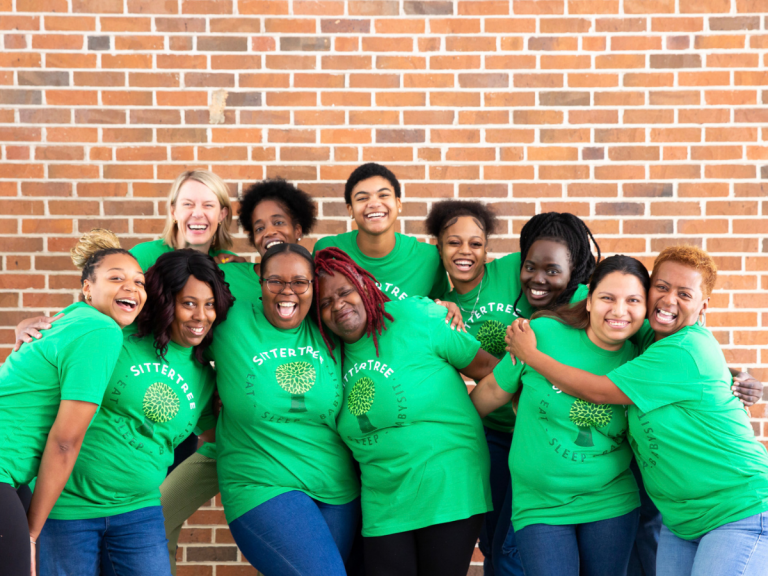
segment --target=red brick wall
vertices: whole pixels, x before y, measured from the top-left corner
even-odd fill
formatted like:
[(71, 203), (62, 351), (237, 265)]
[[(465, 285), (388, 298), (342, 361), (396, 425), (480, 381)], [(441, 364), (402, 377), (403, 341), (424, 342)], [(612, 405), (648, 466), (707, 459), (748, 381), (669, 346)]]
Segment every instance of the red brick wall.
[[(658, 249), (680, 240), (701, 245), (715, 255), (722, 273), (708, 319), (732, 364), (746, 366), (767, 381), (768, 309), (768, 219), (768, 107), (768, 0), (522, 0), (502, 1), (0, 0), (0, 141), (3, 155), (0, 167), (0, 350), (5, 357), (13, 340), (11, 326), (29, 312), (54, 310), (73, 302), (79, 282), (66, 254), (78, 234), (98, 225), (113, 229), (129, 245), (158, 236), (164, 220), (164, 197), (173, 178), (189, 166), (210, 168), (231, 183), (233, 196), (248, 182), (267, 176), (284, 176), (318, 197), (321, 221), (314, 236), (340, 232), (350, 227), (341, 196), (343, 180), (358, 163), (374, 160), (390, 165), (404, 183), (403, 232), (421, 235), (423, 218), (432, 202), (445, 197), (480, 198), (492, 203), (507, 225), (491, 245), (496, 254), (515, 250), (520, 227), (534, 212), (550, 210), (571, 211), (587, 220), (605, 251), (639, 254), (649, 265)], [(205, 508), (184, 533), (185, 575), (245, 575), (219, 510)], [(764, 403), (753, 409), (755, 432), (765, 440)], [(212, 123), (211, 104), (227, 92), (222, 123)], [(236, 249), (251, 254), (242, 233)]]

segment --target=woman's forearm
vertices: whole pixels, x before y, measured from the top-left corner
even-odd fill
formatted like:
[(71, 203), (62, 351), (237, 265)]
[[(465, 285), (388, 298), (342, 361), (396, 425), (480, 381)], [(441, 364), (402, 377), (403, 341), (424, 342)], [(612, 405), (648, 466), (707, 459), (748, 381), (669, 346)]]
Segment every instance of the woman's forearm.
[(498, 386), (494, 374), (490, 373), (477, 384), (470, 394), (470, 397), (481, 419), (505, 404), (511, 401), (513, 395), (508, 393)]
[(572, 396), (597, 404), (632, 404), (631, 400), (606, 376), (599, 376), (586, 371), (563, 364), (537, 350), (530, 354), (527, 360), (527, 364), (560, 390)]
[(466, 367), (459, 372), (478, 382), (490, 374), (499, 362), (498, 359), (482, 349), (479, 349), (473, 361)]

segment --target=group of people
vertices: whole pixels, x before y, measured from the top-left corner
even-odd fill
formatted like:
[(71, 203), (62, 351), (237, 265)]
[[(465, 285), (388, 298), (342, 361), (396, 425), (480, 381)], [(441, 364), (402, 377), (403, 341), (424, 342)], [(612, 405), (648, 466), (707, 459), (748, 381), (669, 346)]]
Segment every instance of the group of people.
[[(266, 180), (250, 186), (240, 198), (239, 222), (261, 259), (256, 265), (231, 252), (232, 209), (226, 184), (209, 171), (183, 172), (172, 185), (163, 238), (124, 250), (113, 233), (99, 229), (83, 235), (71, 255), (81, 271), (82, 299), (53, 317), (32, 317), (18, 324), (16, 347), (0, 370), (0, 564), (8, 576), (166, 576), (174, 573), (180, 526), (200, 505), (219, 493), (233, 538), (248, 561), (266, 576), (465, 576), (479, 536), (487, 576), (760, 575), (768, 564), (768, 452), (754, 437), (745, 407), (760, 399), (763, 384), (727, 365), (718, 343), (703, 324), (717, 273), (712, 257), (695, 246), (668, 247), (658, 255), (651, 275), (640, 261), (622, 254), (605, 258), (585, 222), (568, 213), (534, 215), (520, 230), (520, 251), (487, 262), (488, 242), (498, 226), (492, 208), (480, 202), (449, 200), (434, 203), (425, 223), (435, 245), (398, 233), (402, 191), (395, 174), (373, 162), (352, 171), (343, 194), (355, 231), (319, 239), (312, 254), (299, 243), (317, 221), (313, 198), (284, 180)], [(203, 446), (168, 472), (177, 449), (191, 437)], [(476, 382), (469, 395), (463, 376)]]

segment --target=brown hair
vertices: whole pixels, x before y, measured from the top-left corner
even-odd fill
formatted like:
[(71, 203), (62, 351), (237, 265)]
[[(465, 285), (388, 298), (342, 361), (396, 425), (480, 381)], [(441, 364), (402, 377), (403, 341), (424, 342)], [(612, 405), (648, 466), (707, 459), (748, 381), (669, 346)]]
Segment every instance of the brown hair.
[(702, 278), (701, 287), (704, 298), (708, 298), (714, 288), (717, 278), (717, 267), (712, 257), (705, 251), (695, 246), (690, 245), (669, 246), (660, 252), (654, 262), (653, 270), (656, 271), (661, 264), (668, 261), (679, 263), (685, 266), (692, 268), (701, 274)]

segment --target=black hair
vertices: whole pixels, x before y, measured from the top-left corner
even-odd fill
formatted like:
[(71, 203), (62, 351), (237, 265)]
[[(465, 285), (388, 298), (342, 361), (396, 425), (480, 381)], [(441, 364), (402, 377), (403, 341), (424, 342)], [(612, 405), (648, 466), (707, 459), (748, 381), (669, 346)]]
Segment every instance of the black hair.
[(308, 262), (313, 279), (314, 277), (315, 262), (309, 251), (299, 244), (286, 243), (282, 243), (273, 246), (267, 250), (261, 260), (260, 267), (260, 275), (262, 278), (266, 276), (266, 269), (268, 261), (276, 255), (286, 253), (294, 253), (300, 255)]
[(133, 254), (121, 247), (119, 240), (115, 234), (109, 230), (97, 228), (83, 234), (76, 244), (70, 251), (70, 256), (74, 265), (81, 270), (81, 287), (86, 280), (93, 281), (96, 270), (107, 256), (121, 254), (129, 256), (138, 262)]
[(305, 235), (310, 232), (316, 221), (317, 208), (311, 196), (283, 179), (278, 178), (264, 180), (251, 185), (243, 194), (240, 200), (239, 217), (239, 222), (248, 235), (249, 241), (254, 245), (254, 239), (252, 215), (254, 210), (258, 204), (265, 200), (274, 200), (284, 207), (294, 224), (298, 224)]
[(497, 223), (496, 215), (485, 203), (478, 201), (446, 200), (434, 204), (431, 209), (426, 219), (425, 224), (428, 233), (439, 239), (440, 235), (444, 229), (454, 224), (459, 217), (466, 216), (472, 217), (487, 237), (494, 233)]
[[(533, 216), (522, 228), (520, 235), (521, 272), (533, 242), (540, 240), (550, 240), (561, 243), (568, 248), (571, 267), (570, 279), (565, 289), (552, 304), (552, 309), (562, 304), (569, 303), (579, 284), (586, 284), (595, 268), (596, 260), (591, 251), (590, 240), (597, 250), (597, 263), (601, 258), (600, 248), (586, 224), (578, 217), (569, 213), (548, 212)], [(523, 294), (522, 288), (514, 304), (515, 310)]]
[[(635, 258), (620, 254), (608, 257), (597, 264), (589, 282), (589, 296), (593, 294), (596, 288), (605, 277), (614, 272), (635, 276), (642, 284), (646, 297), (650, 288), (650, 275), (644, 264)], [(554, 318), (569, 326), (578, 329), (586, 329), (589, 325), (589, 314), (586, 308), (586, 299), (572, 305), (566, 303), (553, 310), (547, 310), (536, 312), (532, 318), (549, 317)]]
[(212, 344), (215, 327), (225, 320), (234, 299), (225, 280), (224, 274), (209, 255), (192, 249), (179, 249), (161, 255), (153, 266), (145, 273), (147, 301), (137, 318), (137, 337), (143, 337), (151, 334), (154, 338), (154, 344), (158, 357), (164, 359), (171, 339), (171, 331), (175, 316), (176, 296), (185, 286), (191, 276), (209, 285), (213, 293), (215, 302), (216, 318), (211, 328), (202, 341), (194, 350), (195, 357), (202, 364), (206, 364), (203, 358), (203, 352)]
[(96, 269), (100, 266), (104, 259), (108, 256), (116, 254), (121, 254), (129, 256), (136, 260), (135, 256), (127, 250), (120, 248), (108, 248), (97, 251), (86, 260), (82, 269), (81, 278), (81, 285), (84, 285), (85, 280), (93, 281)]
[(347, 180), (345, 186), (344, 196), (346, 204), (351, 204), (351, 192), (358, 183), (371, 177), (380, 176), (389, 181), (393, 188), (396, 198), (401, 198), (401, 192), (400, 184), (394, 173), (384, 166), (376, 163), (370, 162), (357, 167), (350, 175)]

